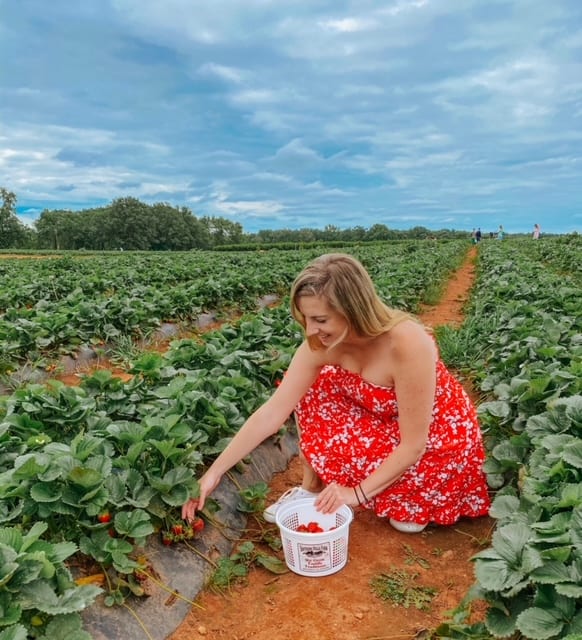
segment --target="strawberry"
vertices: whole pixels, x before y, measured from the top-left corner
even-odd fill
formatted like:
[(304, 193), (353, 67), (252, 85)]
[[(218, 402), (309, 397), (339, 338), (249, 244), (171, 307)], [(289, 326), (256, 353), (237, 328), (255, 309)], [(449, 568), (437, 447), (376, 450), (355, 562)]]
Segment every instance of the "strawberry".
[(179, 536), (183, 535), (184, 531), (183, 526), (182, 524), (174, 524), (172, 527), (172, 532), (175, 536)]
[(205, 528), (205, 524), (204, 520), (200, 517), (196, 517), (192, 522), (192, 529), (196, 532), (200, 532)]
[(165, 546), (169, 546), (173, 544), (174, 540), (174, 536), (169, 532), (164, 532), (162, 535), (162, 544)]
[(108, 511), (104, 511), (97, 516), (98, 521), (101, 523), (105, 524), (110, 522), (112, 518), (110, 513)]
[(323, 528), (320, 526), (318, 522), (309, 522), (307, 526), (308, 531), (311, 533), (318, 533), (323, 532)]
[(296, 531), (300, 532), (309, 533), (320, 533), (325, 530), (320, 526), (318, 522), (309, 522), (307, 525), (303, 524), (299, 524)]

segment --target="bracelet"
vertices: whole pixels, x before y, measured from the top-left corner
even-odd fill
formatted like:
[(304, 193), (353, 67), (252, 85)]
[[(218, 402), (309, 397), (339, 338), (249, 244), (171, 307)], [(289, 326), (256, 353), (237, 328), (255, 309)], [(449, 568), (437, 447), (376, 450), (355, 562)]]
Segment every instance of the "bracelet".
[(365, 503), (367, 503), (370, 501), (367, 497), (363, 490), (361, 483), (358, 486), (361, 492), (364, 499)]
[(353, 490), (355, 495), (357, 499), (358, 504), (361, 506), (362, 506), (362, 504), (358, 495), (357, 490), (356, 492), (356, 487), (353, 487)]

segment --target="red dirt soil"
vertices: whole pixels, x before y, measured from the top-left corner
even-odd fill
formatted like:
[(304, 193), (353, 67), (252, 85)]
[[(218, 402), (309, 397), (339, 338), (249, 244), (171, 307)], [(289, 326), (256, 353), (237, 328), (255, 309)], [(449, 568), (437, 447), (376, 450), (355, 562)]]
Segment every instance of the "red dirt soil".
[[(203, 608), (193, 607), (181, 626), (166, 640), (201, 640), (205, 638), (232, 640), (304, 640), (400, 640), (428, 638), (431, 630), (447, 618), (447, 613), (457, 606), (474, 581), (471, 557), (488, 545), (495, 524), (491, 518), (465, 519), (450, 527), (429, 526), (422, 534), (407, 534), (398, 532), (368, 511), (358, 510), (350, 528), (348, 562), (338, 573), (323, 577), (304, 577), (291, 572), (276, 576), (262, 568), (252, 568), (247, 580), (224, 594), (206, 590), (198, 596), (197, 603)], [(473, 281), (476, 250), (472, 248), (462, 266), (452, 277), (440, 303), (436, 307), (424, 309), (419, 316), (427, 325), (456, 324), (462, 322), (462, 311)], [(381, 574), (388, 574), (396, 569), (411, 574), (412, 586), (433, 588), (437, 591), (427, 611), (398, 606), (373, 594), (370, 581)], [(287, 489), (301, 483), (300, 462), (295, 457), (286, 471), (275, 476), (270, 485), (270, 498), (274, 500)], [(246, 539), (258, 542), (261, 524), (250, 517)], [(475, 603), (472, 615), (478, 620), (482, 603)]]

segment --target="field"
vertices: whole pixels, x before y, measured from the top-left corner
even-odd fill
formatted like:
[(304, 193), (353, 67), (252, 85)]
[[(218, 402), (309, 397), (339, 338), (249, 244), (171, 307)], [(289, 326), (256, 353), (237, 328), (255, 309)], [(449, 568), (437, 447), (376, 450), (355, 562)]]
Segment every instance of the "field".
[[(104, 602), (122, 619), (126, 637), (148, 637), (149, 616), (138, 622), (127, 610), (143, 611), (143, 595), (158, 587), (157, 547), (179, 524), (179, 506), (195, 488), (195, 479), (249, 414), (266, 398), (300, 340), (300, 331), (289, 320), (285, 297), (294, 274), (321, 249), (243, 253), (67, 255), (0, 261), (0, 368), (5, 395), (0, 399), (0, 434), (3, 446), (1, 512), (4, 542), (24, 574), (36, 561), (23, 547), (49, 548), (50, 567), (30, 578), (36, 589), (2, 591), (15, 613), (5, 617), (0, 639), (34, 637), (65, 637), (63, 629), (75, 628), (78, 638), (100, 637), (97, 627), (82, 628), (86, 613)], [(436, 333), (443, 358), (475, 392), (488, 448), (487, 474), (495, 499), (492, 511), (494, 530), (489, 546), (478, 548), (471, 563), (483, 620), (472, 620), (470, 607), (461, 607), (449, 620), (424, 617), (425, 637), (472, 637), (577, 638), (582, 634), (582, 518), (581, 279), (582, 245), (576, 236), (561, 238), (482, 243), (477, 250), (475, 282), (464, 308), (464, 323), (437, 326)], [(462, 265), (469, 247), (464, 242), (404, 242), (347, 248), (365, 263), (387, 303), (421, 314), (439, 300), (451, 275)], [(265, 561), (269, 540), (255, 540), (260, 552), (233, 559), (225, 590), (258, 571), (278, 570), (276, 548)], [(217, 528), (217, 511), (207, 510), (204, 533), (182, 531), (162, 553), (184, 558), (184, 548), (207, 549), (205, 538)], [(242, 467), (237, 481), (241, 486), (240, 507), (255, 522), (270, 488), (264, 483), (245, 485), (248, 470)], [(97, 567), (92, 580), (75, 583), (69, 569), (84, 558), (83, 568)], [(71, 362), (78, 363), (78, 386), (60, 382)], [(216, 582), (217, 558), (206, 563), (207, 579)], [(93, 366), (99, 363), (124, 369), (123, 378)], [(193, 584), (190, 593), (180, 590), (182, 597), (192, 602), (200, 590)], [(16, 537), (14, 527), (32, 537), (26, 546)], [(154, 637), (162, 639), (174, 629), (156, 629)], [(201, 318), (211, 318), (213, 329), (201, 328)], [(449, 609), (462, 603), (446, 601)]]

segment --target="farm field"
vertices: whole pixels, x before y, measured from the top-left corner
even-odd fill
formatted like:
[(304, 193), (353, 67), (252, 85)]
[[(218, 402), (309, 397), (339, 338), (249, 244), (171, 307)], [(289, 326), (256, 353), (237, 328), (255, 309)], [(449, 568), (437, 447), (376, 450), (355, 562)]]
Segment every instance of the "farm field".
[[(53, 544), (71, 543), (103, 569), (105, 594), (96, 595), (95, 585), (69, 585), (69, 607), (51, 607), (35, 620), (39, 638), (67, 625), (80, 625), (78, 614), (98, 597), (113, 605), (126, 605), (154, 584), (143, 579), (144, 562), (149, 574), (155, 571), (155, 554), (145, 559), (138, 550), (177, 524), (178, 510), (205, 464), (269, 392), (301, 337), (289, 321), (285, 304), (261, 309), (260, 300), (267, 296), (283, 302), (292, 277), (321, 248), (302, 251), (243, 254), (68, 256), (39, 260), (0, 261), (0, 284), (3, 379), (7, 391), (0, 401), (0, 436), (3, 442), (1, 526), (37, 527), (34, 533)], [(338, 604), (324, 599), (324, 586), (358, 604), (339, 613), (334, 629), (312, 614), (313, 638), (382, 638), (402, 632), (399, 637), (490, 637), (573, 638), (582, 633), (581, 596), (582, 497), (576, 489), (580, 482), (581, 386), (580, 241), (573, 237), (531, 242), (485, 242), (478, 248), (470, 297), (455, 300), (457, 308), (442, 327), (433, 311), (448, 279), (466, 259), (466, 243), (407, 242), (345, 249), (362, 258), (387, 302), (423, 315), (435, 329), (443, 357), (474, 389), (490, 452), (486, 468), (495, 500), (491, 518), (472, 523), (463, 532), (433, 529), (418, 537), (389, 532), (363, 516), (351, 527), (351, 552), (376, 539), (374, 571), (388, 573), (391, 559), (403, 570), (418, 573), (421, 586), (436, 590), (428, 609), (396, 607), (372, 594), (369, 576), (352, 560), (341, 573), (314, 581), (312, 603), (327, 612)], [(266, 638), (283, 631), (289, 596), (309, 595), (303, 580), (292, 574), (273, 574), (252, 554), (236, 566), (250, 571), (250, 588), (228, 582), (237, 613), (251, 611), (265, 623), (259, 628), (239, 629), (240, 638)], [(45, 379), (58, 375), (61, 361), (81, 347), (119, 357), (129, 375), (123, 381), (106, 370), (85, 372), (75, 388)], [(233, 628), (211, 630), (213, 622), (196, 605), (182, 628), (152, 637), (232, 637)], [(130, 346), (168, 322), (178, 329), (166, 352), (140, 351)], [(294, 464), (253, 496), (256, 507), (297, 480)], [(461, 609), (446, 623), (445, 614), (457, 605), (476, 575), (481, 591), (473, 608), (485, 622), (473, 623), (471, 608)], [(260, 549), (274, 532), (251, 514), (248, 524)], [(64, 560), (76, 551), (68, 546), (52, 556), (57, 572), (67, 584)], [(219, 322), (214, 331), (198, 332), (195, 319), (210, 312)], [(128, 638), (149, 637), (130, 615), (126, 625)], [(37, 382), (14, 380), (13, 373), (27, 370), (39, 374)], [(11, 627), (32, 628), (32, 614), (24, 613)], [(203, 514), (208, 531), (214, 527), (215, 511)], [(243, 594), (260, 595), (253, 610)], [(203, 544), (204, 534), (192, 537), (189, 544)], [(367, 601), (354, 600), (356, 587)], [(271, 617), (279, 627), (266, 626)], [(51, 593), (62, 596), (53, 583)]]
[[(349, 563), (337, 575), (307, 579), (290, 573), (275, 579), (264, 569), (255, 569), (244, 584), (235, 586), (225, 595), (206, 591), (198, 600), (205, 609), (193, 608), (183, 623), (168, 640), (187, 640), (204, 637), (266, 640), (279, 637), (298, 639), (305, 637), (305, 629), (309, 628), (309, 636), (318, 640), (389, 638), (426, 638), (430, 629), (435, 628), (462, 599), (474, 581), (470, 557), (488, 544), (495, 523), (490, 517), (462, 522), (451, 528), (431, 528), (419, 536), (399, 533), (369, 512), (357, 512), (351, 527), (349, 543)], [(458, 270), (452, 276), (439, 303), (422, 309), (420, 316), (427, 325), (434, 327), (444, 324), (460, 325), (463, 319), (462, 308), (467, 299), (475, 277), (475, 250), (471, 250)], [(410, 601), (406, 606), (395, 606), (376, 597), (369, 584), (372, 576), (390, 570), (409, 588)], [(287, 489), (301, 482), (300, 460), (294, 458), (285, 472), (275, 475), (270, 485), (271, 495), (276, 498)], [(414, 603), (415, 588), (418, 606), (422, 606), (429, 589), (437, 591), (428, 608), (417, 609)], [(251, 521), (246, 539), (256, 539), (258, 527), (254, 527)], [(476, 603), (473, 614), (482, 614), (482, 609)]]

